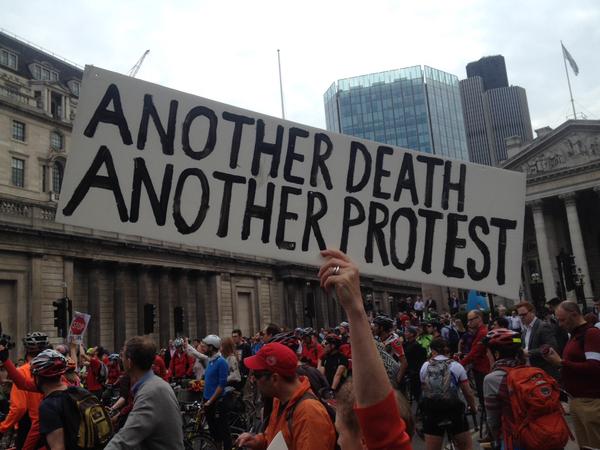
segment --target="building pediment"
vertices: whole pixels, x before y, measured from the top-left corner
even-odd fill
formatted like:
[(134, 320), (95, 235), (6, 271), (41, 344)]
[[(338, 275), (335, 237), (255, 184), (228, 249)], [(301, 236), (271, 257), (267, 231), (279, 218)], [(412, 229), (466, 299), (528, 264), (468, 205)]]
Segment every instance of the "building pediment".
[(568, 121), (556, 129), (544, 136), (535, 140), (516, 155), (503, 164), (504, 168), (523, 172), (527, 174), (527, 179), (531, 180), (540, 177), (551, 177), (562, 173), (580, 169), (584, 170), (589, 167), (600, 163), (600, 121)]

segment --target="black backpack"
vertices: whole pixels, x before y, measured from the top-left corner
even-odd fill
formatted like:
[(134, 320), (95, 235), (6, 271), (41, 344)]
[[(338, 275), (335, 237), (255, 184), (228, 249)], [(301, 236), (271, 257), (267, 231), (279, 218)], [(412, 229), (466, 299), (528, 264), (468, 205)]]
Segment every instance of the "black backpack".
[(293, 443), (293, 429), (292, 425), (293, 421), (293, 415), (298, 405), (304, 400), (311, 399), (319, 401), (325, 408), (333, 425), (336, 432), (335, 446), (335, 450), (341, 450), (338, 444), (338, 435), (337, 430), (335, 427), (336, 412), (334, 408), (326, 402), (316, 396), (311, 392), (307, 391), (292, 405), (288, 411), (286, 416), (286, 420), (289, 432)]

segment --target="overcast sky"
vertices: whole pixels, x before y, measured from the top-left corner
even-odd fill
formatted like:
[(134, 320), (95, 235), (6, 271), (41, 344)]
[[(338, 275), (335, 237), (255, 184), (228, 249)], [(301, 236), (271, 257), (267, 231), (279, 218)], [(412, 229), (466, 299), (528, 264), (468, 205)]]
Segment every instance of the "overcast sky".
[(429, 1), (425, 0), (315, 1), (170, 1), (59, 1), (28, 0), (24, 2), (3, 2), (0, 27), (82, 65), (90, 64), (126, 74), (146, 49), (152, 50), (138, 73), (138, 78), (255, 111), (276, 116), (281, 116), (277, 64), (277, 48), (281, 50), (286, 119), (324, 128), (323, 92), (337, 79), (415, 65), (428, 65), (466, 78), (466, 63), (487, 55), (500, 54), (505, 56), (510, 84), (524, 87), (527, 92), (533, 128), (560, 125), (571, 111), (560, 43), (561, 39), (579, 65), (580, 74), (571, 78), (577, 109), (592, 119), (600, 119), (599, 49), (600, 45), (600, 1), (524, 0)]

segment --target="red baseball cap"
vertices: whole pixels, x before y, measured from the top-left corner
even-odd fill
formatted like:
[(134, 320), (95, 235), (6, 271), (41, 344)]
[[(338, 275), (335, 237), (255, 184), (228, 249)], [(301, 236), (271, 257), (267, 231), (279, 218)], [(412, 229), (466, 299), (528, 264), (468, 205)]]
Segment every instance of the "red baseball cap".
[(255, 356), (248, 357), (243, 360), (245, 366), (249, 369), (255, 371), (267, 371), (277, 373), (282, 376), (291, 377), (295, 375), (298, 361), (296, 354), (289, 348), (279, 343), (270, 343), (263, 346)]

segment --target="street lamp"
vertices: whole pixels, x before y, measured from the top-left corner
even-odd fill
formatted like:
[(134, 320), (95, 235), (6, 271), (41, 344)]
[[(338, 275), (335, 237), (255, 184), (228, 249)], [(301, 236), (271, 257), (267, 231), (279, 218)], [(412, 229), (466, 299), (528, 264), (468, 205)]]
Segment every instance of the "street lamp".
[(540, 291), (542, 279), (541, 275), (537, 272), (530, 273), (531, 287), (531, 293), (534, 304), (539, 307), (542, 302), (543, 298), (541, 290)]
[(583, 290), (585, 275), (580, 267), (577, 267), (573, 272), (573, 281), (575, 285), (575, 290), (577, 302), (585, 308), (585, 301), (584, 290)]

